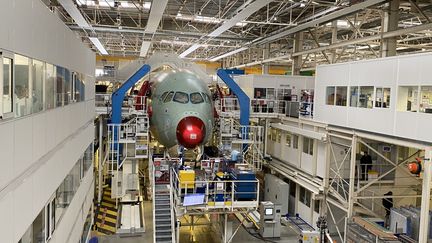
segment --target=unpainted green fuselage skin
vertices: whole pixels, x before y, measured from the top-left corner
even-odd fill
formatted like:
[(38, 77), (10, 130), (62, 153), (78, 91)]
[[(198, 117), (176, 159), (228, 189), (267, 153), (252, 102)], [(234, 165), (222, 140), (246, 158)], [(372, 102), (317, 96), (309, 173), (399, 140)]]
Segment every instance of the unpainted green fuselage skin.
[(214, 120), (214, 110), (212, 101), (195, 104), (189, 102), (184, 104), (173, 101), (165, 102), (160, 97), (166, 92), (183, 92), (189, 94), (196, 92), (205, 93), (210, 97), (210, 91), (206, 83), (193, 73), (186, 70), (173, 69), (173, 70), (164, 71), (157, 74), (151, 81), (151, 105), (152, 113), (150, 121), (152, 135), (156, 138), (158, 142), (168, 148), (178, 145), (176, 133), (178, 124), (184, 117), (196, 117), (202, 120), (205, 126), (205, 136), (202, 144), (205, 144), (211, 136), (213, 130)]

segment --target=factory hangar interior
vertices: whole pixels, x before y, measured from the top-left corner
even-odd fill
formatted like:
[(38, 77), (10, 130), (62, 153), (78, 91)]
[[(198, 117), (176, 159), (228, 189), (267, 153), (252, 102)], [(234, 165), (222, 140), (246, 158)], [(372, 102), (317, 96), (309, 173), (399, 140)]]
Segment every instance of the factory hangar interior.
[(271, 242), (416, 242), (432, 242), (431, 206), (432, 146), (432, 74), (431, 34), (432, 4), (429, 0), (19, 0), (3, 0), (0, 9), (0, 148), (2, 172), (0, 178), (0, 242), (9, 243), (120, 242), (188, 243)]

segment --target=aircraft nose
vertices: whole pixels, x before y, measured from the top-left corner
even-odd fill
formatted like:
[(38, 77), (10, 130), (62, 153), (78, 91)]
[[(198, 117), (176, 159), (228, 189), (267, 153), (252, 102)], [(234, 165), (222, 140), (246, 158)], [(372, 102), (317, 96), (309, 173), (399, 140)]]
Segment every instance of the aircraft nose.
[(195, 147), (203, 142), (205, 134), (205, 126), (202, 120), (196, 117), (189, 116), (184, 118), (178, 123), (177, 128), (176, 134), (178, 142), (183, 146), (186, 148), (195, 148)]

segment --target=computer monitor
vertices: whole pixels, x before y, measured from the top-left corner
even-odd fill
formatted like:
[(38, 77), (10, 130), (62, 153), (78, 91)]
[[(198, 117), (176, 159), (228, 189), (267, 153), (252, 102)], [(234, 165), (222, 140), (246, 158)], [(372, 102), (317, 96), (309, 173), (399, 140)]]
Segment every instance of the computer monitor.
[(273, 215), (273, 208), (266, 208), (265, 211), (265, 215)]
[(183, 206), (192, 206), (204, 204), (204, 200), (205, 194), (189, 194), (184, 196)]

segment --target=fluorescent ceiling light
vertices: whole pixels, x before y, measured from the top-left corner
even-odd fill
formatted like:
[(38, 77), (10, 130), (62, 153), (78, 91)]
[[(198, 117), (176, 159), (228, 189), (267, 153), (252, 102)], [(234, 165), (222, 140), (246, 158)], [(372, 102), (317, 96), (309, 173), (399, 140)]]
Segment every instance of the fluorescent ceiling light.
[(219, 60), (220, 59), (230, 56), (245, 50), (247, 49), (246, 47), (242, 47), (242, 48), (237, 49), (227, 53), (221, 55), (217, 57), (215, 57), (209, 60), (209, 61), (214, 62)]
[(145, 57), (147, 54), (151, 46), (151, 41), (143, 41), (142, 44), (140, 51), (140, 57)]
[(72, 1), (73, 0), (58, 0), (58, 1), (63, 7), (67, 12), (73, 19), (79, 27), (89, 29), (91, 29), (91, 27), (82, 15), (81, 13)]
[(196, 50), (197, 49), (201, 47), (203, 45), (199, 44), (194, 44), (178, 56), (181, 58), (184, 58), (185, 57)]
[(150, 2), (144, 2), (143, 4), (143, 8), (149, 10), (151, 7), (152, 3)]
[(102, 44), (97, 37), (89, 37), (90, 40), (102, 55), (108, 55), (108, 53)]

